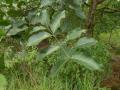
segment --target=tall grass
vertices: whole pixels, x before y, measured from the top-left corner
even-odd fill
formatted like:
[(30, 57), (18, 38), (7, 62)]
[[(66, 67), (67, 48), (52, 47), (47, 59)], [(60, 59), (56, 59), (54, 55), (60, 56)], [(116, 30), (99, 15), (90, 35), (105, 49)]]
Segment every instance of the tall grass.
[[(22, 50), (27, 52), (24, 53), (22, 54), (14, 54), (11, 59), (11, 57), (9, 57), (9, 53), (10, 53), (11, 56), (11, 52), (9, 52), (8, 55), (8, 61), (14, 61), (9, 63), (9, 64), (13, 64), (9, 66), (11, 67), (6, 67), (2, 70), (4, 70), (4, 72), (2, 72), (5, 76), (8, 82), (7, 89), (5, 90), (111, 90), (106, 88), (100, 87), (100, 84), (106, 71), (101, 72), (91, 71), (90, 71), (79, 65), (78, 64), (69, 62), (69, 63), (64, 66), (56, 76), (52, 77), (50, 75), (50, 70), (51, 66), (54, 66), (54, 64), (58, 57), (59, 53), (60, 52), (55, 52), (55, 53), (47, 57), (43, 60), (36, 58), (37, 56), (37, 49), (33, 48), (31, 49)], [(108, 51), (107, 53), (106, 47), (103, 46), (105, 45), (98, 44), (94, 47), (89, 48), (85, 49), (82, 49), (82, 50), (86, 55), (91, 56), (99, 63), (104, 64), (102, 65), (107, 65), (107, 62), (109, 58)], [(104, 51), (106, 53), (101, 53)], [(102, 68), (105, 69), (105, 67)], [(22, 55), (24, 56), (21, 56)], [(7, 63), (7, 60), (6, 61)]]

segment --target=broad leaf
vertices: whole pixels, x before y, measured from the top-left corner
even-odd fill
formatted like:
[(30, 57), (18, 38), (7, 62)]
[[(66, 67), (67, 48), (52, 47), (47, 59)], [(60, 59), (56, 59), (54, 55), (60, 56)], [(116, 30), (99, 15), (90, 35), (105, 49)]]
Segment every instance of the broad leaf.
[(61, 47), (57, 46), (52, 46), (47, 50), (46, 55), (46, 56), (51, 54), (56, 51)]
[(80, 10), (80, 8), (76, 8), (75, 11), (76, 15), (80, 18), (83, 19), (87, 18), (86, 17), (83, 11)]
[(33, 25), (40, 23), (41, 23), (41, 17), (39, 16), (33, 16), (30, 23)]
[(56, 0), (41, 0), (41, 7), (49, 6)]
[[(81, 9), (80, 7), (69, 6), (69, 8), (73, 9), (75, 12), (76, 16), (77, 16), (82, 19), (85, 19), (86, 17), (84, 13)], [(77, 3), (77, 2), (76, 1), (76, 3)]]
[(80, 38), (77, 43), (76, 46), (77, 47), (86, 47), (91, 46), (96, 44), (97, 42), (94, 38), (90, 38), (84, 37), (82, 38)]
[(27, 46), (32, 46), (37, 45), (43, 40), (51, 36), (49, 33), (45, 32), (40, 32), (31, 36), (30, 37), (28, 40)]
[[(28, 15), (28, 19), (32, 18), (31, 19), (30, 23), (34, 25), (36, 24), (40, 24), (39, 23), (43, 25), (48, 26), (50, 22), (50, 17), (48, 11), (49, 10), (44, 9), (38, 14), (34, 15), (35, 13), (33, 12), (34, 13), (31, 12), (29, 16)], [(31, 14), (32, 14), (33, 14), (32, 16)]]
[(53, 15), (53, 19), (52, 19), (50, 27), (53, 33), (60, 27), (61, 20), (64, 18), (65, 18), (65, 11), (65, 10), (58, 13), (54, 16)]
[(44, 10), (42, 10), (40, 17), (41, 21), (40, 19), (41, 23), (42, 24), (48, 26), (50, 22), (50, 17), (48, 12), (45, 8)]
[(60, 49), (60, 47), (58, 46), (50, 46), (50, 47), (46, 49), (44, 53), (38, 53), (37, 58), (39, 59), (37, 60), (42, 59), (47, 56)]
[(35, 27), (34, 27), (32, 31), (31, 30), (30, 34), (43, 30), (47, 29), (46, 28), (42, 26), (37, 26)]
[(7, 36), (15, 35), (19, 33), (20, 32), (24, 31), (29, 27), (25, 26), (21, 28), (19, 28), (15, 26), (11, 29), (10, 29), (8, 33), (7, 32)]
[(72, 30), (72, 32), (70, 32), (67, 36), (66, 40), (69, 41), (67, 40), (72, 40), (77, 38), (81, 36), (81, 34), (86, 32), (86, 30), (82, 30), (79, 28), (75, 28), (77, 29)]
[(70, 58), (74, 60), (73, 61), (78, 63), (79, 64), (83, 65), (89, 69), (94, 70), (100, 70), (100, 68), (99, 64), (96, 63), (93, 59), (83, 55), (79, 54), (80, 55), (74, 55)]

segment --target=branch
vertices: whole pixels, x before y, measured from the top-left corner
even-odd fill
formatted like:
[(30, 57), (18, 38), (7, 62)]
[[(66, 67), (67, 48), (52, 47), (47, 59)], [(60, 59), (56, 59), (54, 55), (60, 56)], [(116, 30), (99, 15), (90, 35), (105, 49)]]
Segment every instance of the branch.
[(120, 9), (112, 8), (104, 8), (104, 12), (111, 13), (115, 13), (120, 12)]

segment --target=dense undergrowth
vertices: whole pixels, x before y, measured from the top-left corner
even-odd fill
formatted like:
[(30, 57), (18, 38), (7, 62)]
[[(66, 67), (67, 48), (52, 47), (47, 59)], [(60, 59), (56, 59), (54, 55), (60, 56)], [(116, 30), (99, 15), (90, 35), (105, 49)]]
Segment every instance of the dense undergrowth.
[[(111, 84), (111, 88), (106, 88), (108, 86), (102, 85), (102, 81), (111, 75), (112, 69), (110, 64), (112, 56), (120, 55), (120, 9), (120, 0), (1, 0), (0, 5), (0, 90), (114, 90), (114, 88), (119, 88)], [(116, 80), (120, 82), (120, 79)]]
[[(3, 82), (3, 85), (1, 83), (1, 86), (4, 86), (1, 90), (3, 90), (3, 88), (6, 88), (6, 90), (111, 90), (108, 88), (102, 87), (101, 84), (102, 80), (104, 80), (110, 73), (111, 72), (109, 64), (111, 56), (111, 46), (107, 43), (105, 42), (107, 41), (109, 42), (108, 38), (106, 38), (110, 36), (107, 34), (101, 34), (101, 36), (103, 39), (98, 40), (98, 43), (94, 46), (83, 48), (77, 49), (77, 51), (81, 53), (81, 52), (85, 54), (86, 56), (91, 57), (98, 63), (101, 65), (102, 69), (102, 71), (91, 71), (80, 65), (76, 63), (70, 62), (65, 65), (61, 68), (60, 69), (58, 73), (54, 75), (53, 71), (51, 71), (51, 68), (57, 63), (55, 62), (63, 59), (61, 50), (55, 52), (51, 55), (48, 56), (43, 59), (40, 59), (40, 55), (38, 58), (38, 52), (40, 50), (35, 47), (29, 48), (21, 47), (23, 46), (19, 47), (18, 48), (19, 44), (16, 40), (14, 42), (14, 39), (9, 39), (5, 41), (3, 40), (1, 44), (0, 45), (0, 61), (1, 59), (0, 71), (2, 75), (0, 77), (0, 82)], [(110, 38), (114, 41), (111, 43), (118, 43), (115, 45), (120, 44), (113, 40), (115, 38), (119, 39), (117, 37), (113, 35), (114, 36)], [(9, 41), (12, 40), (12, 42)]]
[[(52, 74), (51, 68), (57, 63), (55, 62), (63, 59), (61, 50), (55, 52), (51, 55), (48, 56), (43, 59), (40, 59), (40, 55), (38, 58), (38, 52), (40, 50), (35, 47), (29, 48), (21, 47), (23, 46), (19, 47), (18, 48), (19, 44), (16, 40), (14, 42), (14, 39), (9, 39), (5, 41), (3, 40), (1, 44), (0, 45), (0, 58), (1, 62), (0, 67), (0, 71), (4, 76), (0, 77), (0, 82), (3, 82), (3, 85), (1, 83), (1, 86), (4, 86), (6, 89), (7, 90), (111, 90), (108, 88), (102, 87), (101, 84), (102, 80), (104, 80), (108, 74), (109, 77), (110, 72), (111, 72), (109, 64), (111, 56), (111, 46), (107, 43), (105, 42), (107, 41), (109, 42), (107, 37), (109, 37), (109, 35), (107, 34), (100, 34), (103, 36), (99, 36), (105, 39), (101, 40), (103, 39), (98, 40), (98, 43), (94, 46), (83, 48), (77, 49), (77, 51), (81, 53), (81, 52), (85, 54), (86, 56), (91, 57), (98, 63), (101, 64), (102, 68), (102, 71), (91, 71), (80, 65), (76, 63), (70, 62), (65, 65), (60, 69), (58, 73), (54, 75), (54, 73)], [(112, 37), (110, 38), (112, 39), (117, 38), (116, 35)], [(118, 43), (115, 45), (120, 44), (113, 40), (112, 44), (113, 43)], [(12, 40), (12, 42), (9, 41)]]
[[(37, 57), (37, 50), (39, 49), (34, 48), (31, 49), (27, 47), (25, 51), (22, 47), (20, 52), (13, 50), (18, 47), (10, 47), (2, 46), (2, 43), (1, 46), (2, 47), (0, 50), (5, 49), (6, 49), (6, 52), (1, 52), (1, 56), (0, 58), (5, 60), (3, 64), (1, 62), (1, 71), (5, 76), (7, 79), (7, 90), (110, 90), (108, 89), (102, 88), (100, 84), (105, 77), (109, 70), (105, 68), (110, 66), (107, 64), (110, 59), (110, 54), (106, 45), (99, 43), (94, 46), (85, 48), (79, 49), (76, 51), (80, 52), (82, 51), (85, 55), (90, 56), (96, 60), (96, 61), (102, 65), (102, 70), (101, 72), (97, 71), (91, 71), (87, 69), (76, 63), (70, 62), (65, 65), (60, 70), (57, 75), (54, 76), (53, 74), (51, 77), (52, 70), (51, 72), (51, 67), (55, 64), (57, 60), (62, 60), (62, 56), (60, 56), (61, 51), (58, 51), (49, 56), (48, 56), (42, 60), (38, 58)], [(17, 54), (17, 53), (21, 53), (22, 54)]]

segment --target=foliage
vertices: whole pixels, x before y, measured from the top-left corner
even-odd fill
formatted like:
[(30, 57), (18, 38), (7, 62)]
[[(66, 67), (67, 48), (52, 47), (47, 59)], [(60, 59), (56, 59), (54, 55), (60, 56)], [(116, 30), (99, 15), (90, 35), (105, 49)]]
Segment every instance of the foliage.
[[(9, 25), (7, 33), (7, 36), (12, 36), (24, 31), (28, 31), (26, 32), (25, 33), (30, 37), (24, 36), (27, 38), (28, 38), (27, 46), (35, 46), (42, 42), (44, 40), (48, 38), (53, 37), (55, 40), (55, 45), (59, 46), (63, 51), (64, 54), (65, 52), (65, 56), (63, 57), (67, 57), (69, 61), (69, 59), (73, 59), (73, 60), (77, 58), (84, 57), (78, 60), (79, 61), (77, 62), (81, 64), (81, 61), (85, 67), (89, 66), (94, 69), (97, 70), (101, 69), (100, 68), (98, 64), (94, 61), (91, 59), (79, 54), (71, 56), (69, 53), (64, 50), (64, 46), (62, 45), (68, 44), (66, 43), (72, 39), (74, 40), (78, 39), (76, 42), (77, 44), (74, 46), (72, 47), (76, 47), (73, 49), (77, 49), (79, 47), (87, 45), (85, 44), (89, 45), (90, 43), (94, 45), (96, 42), (95, 40), (87, 38), (82, 38), (79, 40), (80, 36), (81, 37), (82, 32), (84, 32), (83, 30), (78, 27), (74, 27), (79, 29), (77, 30), (76, 28), (76, 32), (74, 32), (68, 33), (67, 38), (67, 42), (66, 40), (66, 36), (65, 39), (61, 41), (63, 41), (63, 43), (57, 38), (57, 34), (59, 30), (60, 32), (61, 27), (65, 28), (64, 27), (64, 26), (65, 25), (61, 26), (63, 22), (68, 19), (70, 18), (66, 16), (70, 14), (70, 12), (71, 8), (69, 7), (63, 8), (63, 4), (64, 5), (67, 5), (68, 1), (63, 1), (63, 2), (58, 0), (59, 1), (44, 1), (44, 0), (40, 2), (38, 1), (39, 4), (35, 5), (37, 6), (35, 7), (34, 6), (29, 8), (30, 10), (28, 10), (26, 9), (29, 9), (27, 8), (33, 4), (34, 5), (37, 1), (35, 2), (26, 1), (20, 2), (22, 1), (12, 2), (12, 5), (7, 4), (7, 2), (3, 4), (8, 7), (10, 8), (5, 8), (4, 6), (2, 7), (6, 9), (6, 12), (3, 12), (9, 16), (5, 16), (9, 22), (12, 22)], [(78, 5), (77, 4), (77, 3), (73, 1), (76, 6), (71, 6), (76, 9), (74, 10), (79, 10), (77, 9), (78, 7), (80, 8), (82, 6)], [(59, 48), (56, 49), (52, 48), (51, 52), (47, 51), (45, 55), (48, 55), (48, 52), (50, 53), (49, 54), (59, 49)], [(80, 33), (75, 37), (74, 36), (76, 35), (71, 35), (76, 33)], [(16, 15), (16, 12), (18, 12), (18, 10), (20, 15)], [(70, 51), (75, 51), (71, 49), (73, 48), (65, 47), (72, 50)], [(60, 4), (59, 7), (55, 6), (55, 5)], [(22, 5), (25, 3), (27, 6)], [(89, 60), (90, 63), (86, 62)], [(32, 11), (31, 9), (36, 8), (33, 10)], [(69, 23), (69, 21), (65, 22), (68, 23)], [(40, 7), (38, 6), (37, 5), (40, 5)], [(78, 6), (77, 8), (74, 7)], [(66, 62), (65, 60), (63, 63)], [(2, 2), (1, 5), (3, 5)], [(69, 3), (70, 5), (72, 4), (70, 3)], [(54, 4), (55, 7), (53, 7)], [(28, 11), (26, 13), (26, 10)], [(52, 12), (52, 13), (50, 12), (51, 10)], [(39, 28), (42, 27), (44, 28)], [(31, 34), (29, 33), (32, 32)], [(76, 52), (71, 52), (74, 53)], [(64, 2), (64, 4), (62, 3)], [(76, 17), (78, 17), (77, 15)], [(49, 48), (48, 50), (50, 50)], [(91, 62), (91, 66), (90, 64)], [(6, 26), (5, 27), (6, 29)], [(36, 31), (33, 31), (34, 30)], [(74, 37), (71, 37), (72, 36)]]
[[(107, 63), (110, 58), (110, 53), (109, 55), (108, 49), (105, 43), (110, 42), (113, 35), (112, 45), (117, 42), (119, 44), (119, 34), (114, 36), (113, 32), (119, 30), (120, 28), (119, 16), (120, 12), (120, 1), (108, 0), (98, 4), (94, 7), (91, 0), (1, 0), (0, 5), (0, 63), (0, 72), (6, 75), (8, 79), (8, 89), (13, 90), (20, 89), (25, 90), (23, 89), (34, 90), (32, 89), (39, 90), (39, 89), (44, 90), (93, 90), (96, 88), (100, 90), (100, 79), (103, 77), (99, 74), (101, 73), (103, 76), (106, 72), (105, 68), (106, 70)], [(87, 36), (90, 29), (92, 29), (93, 37), (89, 37)], [(6, 88), (7, 82), (3, 75), (0, 76), (6, 84), (4, 85)], [(93, 17), (89, 18), (89, 13), (93, 6), (92, 16)], [(91, 27), (90, 28), (86, 26), (90, 18)], [(98, 80), (97, 86), (93, 84), (97, 82), (94, 80)], [(21, 87), (23, 81), (26, 86)], [(12, 77), (8, 76), (9, 72)], [(111, 33), (109, 38), (108, 33)], [(36, 85), (34, 88), (30, 87)], [(13, 83), (10, 84), (11, 80)], [(105, 35), (102, 33), (105, 32)], [(119, 45), (116, 47), (119, 48)], [(97, 1), (99, 0), (92, 0)], [(57, 77), (50, 77), (55, 76)], [(108, 40), (105, 39), (108, 38)]]
[[(120, 1), (106, 0), (108, 1), (103, 2), (103, 4), (101, 4), (98, 8), (97, 14), (96, 17), (96, 23), (95, 28), (94, 28), (97, 33), (106, 32), (108, 32), (115, 31), (115, 30), (120, 28), (119, 25), (120, 27), (120, 23), (118, 19), (120, 19), (119, 15), (120, 13), (120, 12), (116, 10), (119, 10), (120, 5)], [(100, 17), (102, 18), (99, 18)]]
[[(119, 47), (120, 45), (119, 44), (120, 44), (120, 41), (117, 39), (120, 38), (120, 32), (119, 29), (116, 30), (111, 32), (111, 33), (102, 33), (102, 34), (101, 33), (99, 37), (101, 38), (101, 41), (105, 42), (105, 43), (110, 43), (112, 45), (116, 47)], [(103, 39), (103, 40), (102, 40)]]
[[(103, 74), (96, 72), (90, 71), (85, 68), (80, 68), (82, 67), (78, 64), (71, 62), (69, 62), (60, 69), (59, 74), (56, 75), (56, 77), (49, 77), (49, 75), (51, 72), (50, 67), (56, 65), (56, 61), (58, 61), (60, 60), (62, 56), (57, 57), (60, 53), (58, 51), (49, 56), (48, 56), (43, 60), (40, 62), (35, 59), (38, 59), (34, 57), (36, 57), (36, 51), (33, 47), (33, 52), (29, 52), (29, 54), (25, 56), (26, 57), (22, 59), (21, 63), (14, 64), (13, 67), (9, 68), (8, 72), (9, 76), (8, 77), (10, 81), (9, 84), (9, 89), (7, 90), (21, 89), (27, 89), (25, 90), (33, 89), (37, 90), (42, 89), (50, 90), (51, 88), (54, 90), (56, 90), (56, 88), (59, 90), (68, 90), (73, 88), (75, 83), (75, 88), (77, 88), (77, 90), (84, 90), (84, 88), (93, 90), (93, 88), (97, 88), (100, 89), (99, 86), (100, 88), (99, 81), (100, 83), (102, 76), (103, 78)], [(99, 49), (100, 47), (100, 45), (95, 48), (99, 47), (97, 51), (96, 50), (96, 49), (91, 52), (93, 52), (95, 53), (90, 56), (95, 56), (96, 60), (97, 60), (104, 64), (105, 66), (107, 63), (107, 61), (105, 62), (104, 60), (108, 60), (105, 58), (108, 58), (106, 54), (105, 56), (104, 53), (100, 53), (100, 52), (104, 50), (101, 46), (101, 50)], [(20, 58), (15, 56), (17, 58), (14, 60), (18, 61), (16, 60), (20, 61), (21, 60), (21, 56)], [(33, 59), (31, 60), (34, 60), (30, 63), (29, 64), (29, 60)], [(97, 57), (100, 55), (98, 54), (102, 54), (101, 57)], [(96, 86), (92, 86), (95, 84), (97, 84)], [(34, 87), (32, 86), (30, 85), (34, 85)], [(88, 50), (90, 51), (92, 50)], [(108, 73), (107, 71), (106, 73)], [(107, 90), (106, 88), (105, 90)]]
[(7, 85), (7, 81), (4, 75), (0, 74), (0, 82), (3, 82), (1, 83), (0, 84), (0, 90), (5, 90)]

